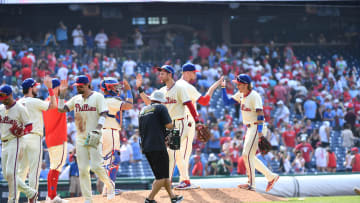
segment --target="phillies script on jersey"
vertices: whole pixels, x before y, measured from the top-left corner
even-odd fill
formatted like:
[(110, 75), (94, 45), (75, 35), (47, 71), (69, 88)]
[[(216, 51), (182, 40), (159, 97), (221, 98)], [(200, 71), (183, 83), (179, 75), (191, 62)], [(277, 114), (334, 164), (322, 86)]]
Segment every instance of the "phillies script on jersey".
[(75, 104), (75, 110), (76, 112), (89, 111), (96, 111), (96, 107), (91, 107), (87, 104), (85, 104), (82, 106), (79, 104)]

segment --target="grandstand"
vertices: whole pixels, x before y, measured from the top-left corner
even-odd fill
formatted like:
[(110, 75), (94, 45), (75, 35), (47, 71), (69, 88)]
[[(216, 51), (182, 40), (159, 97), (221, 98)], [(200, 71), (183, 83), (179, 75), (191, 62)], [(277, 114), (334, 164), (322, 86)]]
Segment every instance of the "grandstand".
[[(273, 171), (282, 174), (314, 174), (331, 173), (318, 171), (316, 157), (312, 157), (309, 168), (302, 167), (302, 173), (292, 166), (285, 172), (280, 167), (282, 163), (278, 154), (284, 146), (289, 158), (289, 162), (293, 164), (295, 151), (281, 139), (288, 130), (286, 126), (295, 126), (294, 119), (300, 120), (300, 129), (305, 129), (307, 120), (311, 122), (311, 132), (298, 131), (294, 139), (295, 144), (300, 143), (301, 134), (306, 134), (309, 142), (316, 139), (314, 131), (320, 128), (327, 119), (325, 115), (326, 108), (330, 108), (331, 129), (328, 148), (336, 154), (336, 172), (351, 173), (344, 163), (347, 158), (347, 151), (353, 147), (360, 147), (360, 17), (358, 10), (359, 6), (356, 2), (339, 3), (333, 2), (325, 5), (317, 3), (305, 5), (296, 2), (292, 5), (254, 4), (247, 3), (236, 6), (227, 3), (165, 4), (126, 4), (54, 5), (6, 6), (0, 10), (0, 18), (10, 17), (0, 23), (0, 43), (10, 46), (1, 60), (0, 82), (12, 85), (16, 99), (22, 97), (21, 82), (25, 79), (22, 71), (25, 67), (22, 59), (32, 53), (35, 58), (31, 66), (31, 76), (40, 82), (46, 73), (54, 77), (59, 77), (58, 70), (63, 67), (69, 69), (66, 78), (71, 86), (74, 82), (74, 75), (86, 74), (96, 82), (106, 75), (128, 80), (133, 89), (135, 108), (131, 113), (124, 113), (123, 120), (124, 127), (120, 134), (130, 140), (136, 133), (136, 119), (133, 115), (144, 105), (135, 89), (135, 74), (143, 74), (147, 94), (162, 86), (157, 78), (156, 67), (166, 64), (173, 66), (177, 71), (177, 78), (179, 78), (181, 65), (189, 61), (195, 64), (201, 71), (198, 76), (196, 87), (204, 94), (210, 84), (224, 74), (230, 82), (238, 73), (246, 73), (252, 76), (254, 88), (260, 92), (265, 105), (270, 107), (268, 125), (273, 131), (269, 131), (269, 139), (274, 135), (275, 129), (279, 129), (277, 149), (268, 161)], [(220, 88), (214, 93), (209, 106), (199, 108), (203, 121), (211, 126), (219, 125), (217, 132), (222, 138), (226, 129), (231, 131), (231, 142), (236, 142), (235, 133), (242, 130), (242, 119), (237, 108), (224, 106)], [(94, 37), (102, 27), (109, 38), (106, 50), (101, 50), (94, 44), (89, 48), (89, 41), (81, 47), (73, 46), (72, 32), (79, 23), (86, 34), (91, 29)], [(121, 163), (117, 174), (118, 178), (153, 178), (152, 170), (143, 155), (141, 159), (127, 163)], [(241, 145), (234, 148), (220, 146), (220, 141), (217, 149), (228, 154), (234, 166), (229, 176), (239, 176), (237, 169), (237, 157), (241, 157)], [(55, 36), (61, 20), (67, 27), (67, 43), (46, 44), (47, 34)], [(356, 138), (352, 146), (344, 146), (342, 134), (345, 124), (351, 124), (351, 131)], [(289, 110), (288, 122), (276, 120), (279, 107), (275, 104), (281, 99)], [(211, 153), (210, 144), (200, 144), (195, 140), (193, 154), (200, 147), (206, 167)], [(316, 118), (305, 118), (305, 102), (314, 99), (317, 104)], [(134, 29), (139, 27), (143, 40), (143, 46), (137, 46), (134, 37)], [(133, 60), (137, 64), (129, 76), (123, 63), (128, 60)], [(285, 89), (285, 99), (275, 93), (277, 85)], [(303, 112), (300, 116), (295, 106), (296, 99), (300, 99)], [(69, 132), (69, 145), (73, 146), (76, 132)], [(229, 94), (237, 92), (235, 87), (228, 81), (227, 86)], [(48, 96), (45, 88), (40, 87), (39, 95), (44, 99)], [(208, 47), (209, 54), (202, 55), (199, 50)], [(76, 89), (71, 89), (67, 98), (76, 94)], [(44, 151), (43, 160), (49, 165), (48, 157)], [(301, 94), (298, 87), (305, 87), (306, 94)], [(210, 122), (210, 113), (214, 113), (215, 121)], [(349, 114), (355, 114), (355, 121), (348, 118)], [(31, 23), (23, 20), (32, 15)], [(4, 179), (0, 167), (0, 181)], [(330, 101), (325, 99), (331, 95)], [(319, 138), (318, 142), (326, 142)], [(69, 167), (69, 161), (65, 167)]]

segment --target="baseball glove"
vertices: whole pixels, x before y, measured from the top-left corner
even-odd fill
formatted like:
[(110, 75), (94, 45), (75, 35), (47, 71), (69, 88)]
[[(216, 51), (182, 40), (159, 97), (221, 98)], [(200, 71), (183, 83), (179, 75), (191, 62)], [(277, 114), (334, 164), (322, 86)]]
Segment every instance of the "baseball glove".
[(205, 125), (201, 123), (200, 123), (196, 125), (196, 129), (197, 137), (201, 142), (206, 142), (210, 139), (211, 135), (209, 128)]
[(265, 154), (269, 152), (272, 148), (272, 147), (270, 143), (266, 138), (262, 136), (262, 137), (259, 138), (259, 141), (258, 146), (260, 151)]
[(89, 146), (92, 147), (97, 148), (99, 143), (100, 143), (101, 135), (101, 131), (99, 130), (94, 130), (90, 132), (89, 132), (84, 144), (85, 146)]
[(17, 123), (14, 123), (10, 129), (9, 129), (12, 134), (17, 137), (22, 137), (24, 134), (24, 128), (22, 124), (18, 125)]

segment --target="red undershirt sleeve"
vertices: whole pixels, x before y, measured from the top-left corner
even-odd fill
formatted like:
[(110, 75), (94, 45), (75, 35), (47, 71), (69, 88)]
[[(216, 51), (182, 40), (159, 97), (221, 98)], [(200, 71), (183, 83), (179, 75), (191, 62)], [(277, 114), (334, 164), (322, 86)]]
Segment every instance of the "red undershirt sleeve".
[(192, 102), (191, 101), (187, 101), (189, 102), (184, 103), (188, 108), (196, 123), (197, 121), (198, 123), (199, 119), (194, 106)]
[(206, 96), (200, 96), (200, 97), (197, 101), (200, 105), (207, 106), (208, 105), (210, 100), (210, 96), (208, 95), (204, 95)]

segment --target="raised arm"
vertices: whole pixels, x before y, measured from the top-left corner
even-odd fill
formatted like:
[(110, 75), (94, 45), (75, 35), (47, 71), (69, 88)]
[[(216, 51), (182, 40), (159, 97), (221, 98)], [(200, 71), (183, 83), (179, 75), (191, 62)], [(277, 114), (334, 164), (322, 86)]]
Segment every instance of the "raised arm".
[(126, 80), (123, 81), (125, 92), (126, 90), (126, 100), (121, 107), (121, 110), (129, 110), (133, 108), (133, 98), (130, 85), (129, 84)]
[(201, 105), (205, 106), (208, 105), (213, 94), (216, 89), (221, 83), (223, 79), (223, 76), (210, 87), (205, 95), (206, 96), (201, 96), (198, 100), (197, 102)]
[(48, 76), (47, 75), (44, 79), (44, 83), (45, 85), (48, 89), (50, 98), (50, 102), (49, 104), (48, 111), (49, 109), (53, 109), (57, 108), (56, 98), (53, 91), (52, 86), (52, 78)]
[(226, 81), (224, 80), (223, 79), (221, 83), (222, 89), (222, 96), (225, 107), (226, 106), (238, 103), (237, 101), (232, 98), (229, 98), (226, 91)]
[(146, 105), (150, 105), (151, 104), (151, 100), (149, 98), (144, 92), (143, 88), (141, 87), (142, 83), (142, 76), (141, 74), (137, 74), (136, 79), (136, 86), (138, 90), (140, 96)]
[(66, 80), (62, 80), (60, 86), (60, 91), (58, 107), (58, 111), (61, 112), (68, 112), (69, 110), (65, 105), (65, 97), (67, 90), (68, 85)]

